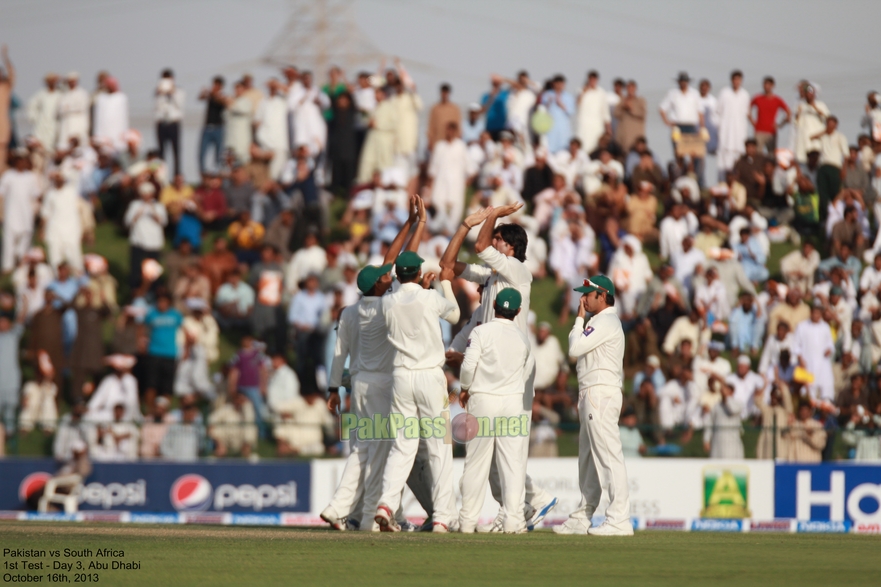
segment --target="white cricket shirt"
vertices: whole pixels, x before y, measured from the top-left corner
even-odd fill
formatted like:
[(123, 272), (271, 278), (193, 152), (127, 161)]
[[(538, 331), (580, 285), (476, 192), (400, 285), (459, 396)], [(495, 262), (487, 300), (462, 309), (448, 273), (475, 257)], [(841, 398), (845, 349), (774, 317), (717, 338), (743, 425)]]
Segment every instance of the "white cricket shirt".
[(463, 389), (468, 389), (472, 394), (479, 393), (498, 395), (523, 395), (526, 391), (524, 383), (531, 375), (535, 365), (528, 340), (523, 332), (510, 320), (495, 317), (491, 322), (475, 327), (468, 340), (460, 373), (460, 382)]
[(576, 366), (580, 392), (596, 385), (623, 388), (623, 360), (625, 345), (625, 336), (615, 307), (609, 307), (592, 316), (585, 325), (583, 318), (577, 318), (569, 335), (569, 356), (578, 360)]

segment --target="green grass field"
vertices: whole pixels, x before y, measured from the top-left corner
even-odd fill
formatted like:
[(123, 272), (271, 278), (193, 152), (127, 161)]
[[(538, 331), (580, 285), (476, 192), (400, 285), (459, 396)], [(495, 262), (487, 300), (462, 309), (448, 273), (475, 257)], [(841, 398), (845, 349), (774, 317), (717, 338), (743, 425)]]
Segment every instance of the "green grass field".
[[(339, 533), (323, 529), (118, 525), (24, 522), (1, 522), (0, 527), (0, 553), (3, 548), (59, 549), (122, 549), (125, 561), (140, 561), (140, 570), (96, 570), (101, 585), (209, 585), (463, 585), (790, 585), (802, 587), (813, 585), (877, 585), (879, 581), (881, 538), (852, 535), (795, 535), (640, 532), (631, 538), (604, 538), (554, 535), (550, 530), (515, 536), (491, 534), (460, 535)], [(87, 562), (98, 558), (47, 559), (44, 565), (54, 560)], [(73, 583), (74, 571), (67, 573)], [(4, 557), (4, 564), (15, 559)]]

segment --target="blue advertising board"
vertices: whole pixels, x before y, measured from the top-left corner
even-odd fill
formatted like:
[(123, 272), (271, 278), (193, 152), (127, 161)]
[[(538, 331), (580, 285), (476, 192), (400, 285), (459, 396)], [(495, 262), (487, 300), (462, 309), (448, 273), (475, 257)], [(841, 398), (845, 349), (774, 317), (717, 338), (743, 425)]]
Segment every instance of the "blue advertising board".
[[(92, 474), (84, 481), (80, 510), (123, 510), (135, 512), (221, 512), (248, 513), (309, 512), (310, 506), (311, 467), (307, 462), (250, 464), (242, 462), (191, 463), (150, 462), (146, 463), (96, 463)], [(0, 459), (0, 510), (22, 509), (28, 496), (39, 490), (58, 467), (52, 459)]]
[(854, 523), (873, 524), (881, 522), (881, 466), (842, 463), (808, 465), (790, 464), (778, 464), (775, 468), (775, 518), (793, 518), (803, 521), (811, 520), (843, 523), (841, 529)]

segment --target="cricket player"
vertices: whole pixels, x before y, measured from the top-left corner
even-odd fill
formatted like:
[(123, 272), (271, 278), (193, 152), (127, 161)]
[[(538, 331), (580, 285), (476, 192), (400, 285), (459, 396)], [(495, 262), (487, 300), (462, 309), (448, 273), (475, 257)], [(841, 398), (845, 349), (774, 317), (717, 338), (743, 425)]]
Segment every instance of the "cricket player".
[[(384, 266), (364, 266), (357, 278), (357, 285), (363, 296), (357, 303), (344, 309), (340, 316), (337, 339), (329, 380), (328, 408), (335, 414), (341, 404), (338, 389), (342, 383), (345, 364), (348, 357), (352, 391), (351, 410), (357, 418), (387, 417), (391, 411), (392, 397), (392, 373), (395, 350), (388, 339), (388, 332), (382, 312), (382, 297), (392, 286), (391, 274), (392, 263), (409, 235), (412, 225), (417, 226), (408, 245), (408, 251), (418, 247), (426, 221), (426, 213), (422, 199), (414, 195), (411, 199), (411, 214), (386, 253)], [(390, 440), (358, 440), (357, 435), (350, 440), (352, 449), (331, 502), (320, 516), (336, 530), (345, 530), (347, 525), (369, 531), (379, 531), (373, 516), (379, 500), (384, 466), (392, 444)], [(415, 495), (422, 505), (431, 513), (431, 501), (425, 490), (410, 483)], [(407, 523), (401, 512), (396, 512), (401, 528), (411, 531), (417, 527)]]
[(527, 336), (512, 322), (521, 311), (522, 295), (514, 288), (505, 288), (498, 293), (494, 306), (495, 319), (473, 329), (468, 340), (460, 375), (461, 389), (459, 402), (479, 422), (478, 435), (468, 442), (462, 482), (462, 505), (459, 515), (459, 531), (465, 533), (476, 532), (478, 516), (483, 505), (491, 464), (495, 460), (502, 490), (502, 506), (507, 513), (502, 524), (505, 533), (520, 533), (528, 531), (524, 515), (526, 463), (522, 456), (528, 449), (532, 402), (531, 394), (527, 394), (524, 382), (532, 377), (536, 365)]
[[(573, 290), (582, 294), (578, 315), (569, 336), (569, 356), (576, 359), (579, 390), (578, 410), (581, 423), (579, 437), (579, 481), (582, 497), (579, 507), (564, 524), (554, 528), (555, 532), (562, 534), (586, 534), (604, 536), (629, 536), (633, 534), (631, 522), (628, 483), (618, 425), (622, 404), (623, 359), (625, 347), (625, 337), (614, 304), (615, 287), (611, 279), (603, 275), (598, 275), (584, 281), (583, 285)], [(608, 493), (609, 501), (605, 522), (598, 527), (591, 527), (591, 519), (604, 492)], [(592, 314), (586, 325), (584, 321), (586, 313)]]
[[(532, 275), (524, 263), (528, 238), (524, 229), (520, 225), (510, 224), (496, 226), (497, 220), (515, 213), (522, 208), (522, 202), (496, 208), (488, 207), (466, 217), (452, 238), (440, 262), (441, 268), (451, 269), (455, 275), (482, 286), (481, 301), (465, 330), (490, 321), (495, 317), (494, 302), (499, 291), (508, 287), (516, 289), (522, 297), (521, 312), (513, 321), (524, 334), (528, 333), (527, 318), (529, 311)], [(526, 494), (528, 529), (533, 530), (557, 504), (557, 499), (534, 484), (527, 474), (526, 479)], [(486, 265), (468, 264), (457, 261), (460, 249), (468, 233), (483, 221), (475, 246), (478, 256)], [(454, 341), (447, 356), (449, 365), (455, 367), (461, 362), (464, 349), (460, 346), (467, 336), (460, 334)], [(502, 494), (498, 473), (493, 463), (490, 473), (490, 483), (492, 494), (498, 503), (502, 504)], [(497, 517), (487, 531), (502, 531), (505, 512), (502, 506)], [(530, 405), (534, 394), (530, 379), (527, 383)], [(524, 464), (528, 456), (528, 445), (523, 454)]]
[[(393, 395), (390, 426), (393, 418), (400, 418), (401, 422), (441, 418), (448, 407), (447, 383), (442, 368), (445, 362), (445, 350), (439, 325), (440, 318), (453, 325), (459, 321), (460, 311), (450, 285), (451, 271), (442, 272), (441, 281), (443, 296), (420, 285), (423, 259), (414, 252), (408, 250), (397, 258), (394, 269), (401, 284), (399, 290), (382, 298), (382, 310), (388, 330), (388, 338), (395, 350), (392, 387)], [(374, 518), (382, 531), (400, 531), (393, 515), (400, 505), (402, 489), (421, 445), (428, 454), (428, 469), (432, 482), (432, 502), (434, 506), (432, 532), (448, 532), (455, 516), (452, 477), (452, 451), (444, 436), (436, 434), (424, 439), (421, 432), (415, 438), (400, 429), (395, 431), (393, 444), (384, 469), (381, 496)]]

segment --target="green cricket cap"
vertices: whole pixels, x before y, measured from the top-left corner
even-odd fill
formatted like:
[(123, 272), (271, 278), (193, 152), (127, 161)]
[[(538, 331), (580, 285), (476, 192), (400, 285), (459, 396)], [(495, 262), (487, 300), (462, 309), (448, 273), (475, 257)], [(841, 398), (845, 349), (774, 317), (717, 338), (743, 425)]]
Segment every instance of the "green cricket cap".
[(582, 286), (574, 289), (574, 290), (583, 294), (587, 294), (596, 291), (600, 291), (615, 296), (615, 287), (611, 279), (604, 275), (597, 275), (584, 280)]
[(395, 262), (395, 266), (397, 273), (408, 275), (416, 274), (425, 260), (416, 253), (412, 251), (406, 251), (398, 256)]
[(500, 308), (508, 310), (516, 310), (520, 309), (522, 302), (522, 297), (519, 291), (513, 288), (504, 288), (496, 295), (495, 305)]
[(374, 286), (380, 277), (390, 272), (393, 266), (392, 264), (387, 264), (382, 266), (370, 265), (364, 267), (359, 273), (357, 279), (357, 285), (359, 289), (363, 294), (367, 294)]

